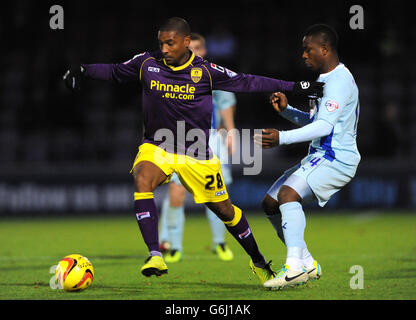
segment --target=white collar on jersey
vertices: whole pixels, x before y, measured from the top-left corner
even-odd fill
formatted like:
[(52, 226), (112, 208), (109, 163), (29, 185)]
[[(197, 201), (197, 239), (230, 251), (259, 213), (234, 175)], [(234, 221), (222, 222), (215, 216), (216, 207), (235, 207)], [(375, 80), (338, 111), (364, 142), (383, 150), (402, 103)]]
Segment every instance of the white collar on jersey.
[(319, 78), (323, 78), (326, 77), (336, 70), (336, 69), (344, 67), (344, 64), (343, 63), (339, 63), (334, 69), (326, 73), (321, 74), (320, 73)]

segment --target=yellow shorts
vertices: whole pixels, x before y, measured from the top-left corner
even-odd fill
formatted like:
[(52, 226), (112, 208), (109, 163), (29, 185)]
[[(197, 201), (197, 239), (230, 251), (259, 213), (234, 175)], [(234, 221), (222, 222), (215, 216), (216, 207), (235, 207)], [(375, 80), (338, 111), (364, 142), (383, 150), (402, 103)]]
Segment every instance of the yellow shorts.
[(221, 170), (221, 165), (219, 159), (215, 156), (209, 160), (199, 160), (185, 155), (181, 155), (167, 152), (161, 148), (149, 143), (145, 143), (139, 146), (139, 150), (134, 162), (131, 172), (138, 163), (142, 161), (147, 161), (151, 162), (160, 168), (168, 177), (163, 183), (168, 183), (173, 173), (175, 172), (183, 185), (193, 196), (196, 203), (217, 202), (223, 201), (229, 198)]

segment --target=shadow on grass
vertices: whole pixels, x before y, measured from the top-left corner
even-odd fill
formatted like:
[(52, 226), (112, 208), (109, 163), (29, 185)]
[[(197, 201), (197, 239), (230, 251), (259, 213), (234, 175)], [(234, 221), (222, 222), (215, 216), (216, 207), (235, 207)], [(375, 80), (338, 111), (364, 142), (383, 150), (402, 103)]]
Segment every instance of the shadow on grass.
[[(20, 260), (15, 261), (11, 259), (11, 260), (7, 262), (7, 266), (0, 266), (0, 272), (5, 271), (11, 271), (22, 270), (30, 268), (32, 270), (37, 270), (44, 269), (48, 270), (53, 265), (49, 264), (34, 265), (30, 259), (23, 261), (18, 261)], [(89, 255), (90, 260), (94, 263), (94, 260), (114, 260), (118, 261), (125, 260), (131, 260), (133, 259), (139, 262), (144, 261), (148, 256), (140, 255)], [(59, 259), (54, 263), (57, 264)], [(37, 260), (34, 257), (33, 260)]]
[[(185, 286), (190, 287), (210, 287), (214, 288), (233, 289), (248, 290), (259, 289), (263, 289), (261, 285), (259, 284), (240, 284), (230, 283), (208, 282), (203, 281), (195, 282), (197, 281), (193, 282), (182, 282), (178, 285), (177, 283), (176, 285), (181, 287)], [(168, 285), (172, 285), (176, 283), (172, 282), (171, 283), (167, 283)]]
[(209, 287), (214, 289), (215, 288), (227, 289), (234, 290), (251, 290), (258, 289), (263, 290), (260, 284), (239, 284), (211, 282), (194, 281), (185, 282), (187, 281), (179, 282), (164, 281), (156, 284), (152, 283), (144, 286), (140, 283), (137, 284), (137, 286), (127, 285), (108, 286), (106, 285), (95, 284), (93, 288), (102, 289), (118, 289), (122, 290), (125, 289), (130, 290), (139, 289), (140, 291), (147, 290), (159, 290), (163, 287), (169, 287), (167, 289), (171, 289), (173, 290), (186, 288), (190, 290), (193, 288), (205, 288)]
[(143, 260), (143, 261), (149, 256), (135, 255), (91, 255), (91, 258), (89, 255), (89, 259), (92, 260), (119, 260), (134, 259)]
[(40, 265), (32, 265), (29, 264), (25, 265), (17, 265), (2, 267), (0, 267), (0, 272), (12, 271), (23, 270), (39, 270), (43, 269), (47, 271), (46, 272), (50, 269), (51, 265), (50, 264)]
[(31, 283), (0, 283), (0, 287), (4, 286), (5, 287), (9, 286), (10, 287), (14, 286), (25, 287), (48, 287), (50, 286), (49, 283), (37, 282), (33, 282)]
[[(110, 285), (93, 284), (89, 289), (79, 292), (65, 292), (62, 290), (50, 290), (48, 294), (44, 290), (49, 287), (49, 283), (42, 282), (22, 283), (0, 283), (0, 288), (6, 289), (6, 287), (21, 287), (29, 289), (38, 288), (43, 290), (34, 294), (34, 292), (28, 290), (28, 294), (37, 299), (55, 299), (59, 300), (63, 299), (68, 300), (78, 299), (95, 300), (163, 300), (167, 301), (172, 300), (208, 300), (238, 299), (250, 297), (248, 299), (262, 299), (265, 297), (262, 293), (269, 293), (266, 297), (268, 296), (274, 299), (278, 297), (273, 291), (266, 290), (258, 283), (246, 284), (192, 281), (179, 282), (166, 281), (155, 283), (137, 283), (137, 285), (126, 284), (110, 286)], [(295, 290), (293, 287), (287, 290)], [(55, 291), (54, 295), (49, 294)], [(299, 287), (296, 291), (300, 291)]]
[(398, 258), (400, 259), (396, 259), (397, 261), (406, 262), (411, 262), (416, 263), (416, 258)]
[(401, 268), (403, 269), (399, 269), (388, 271), (384, 271), (381, 273), (374, 273), (370, 275), (366, 276), (366, 279), (371, 280), (392, 279), (409, 279), (416, 278), (416, 268)]

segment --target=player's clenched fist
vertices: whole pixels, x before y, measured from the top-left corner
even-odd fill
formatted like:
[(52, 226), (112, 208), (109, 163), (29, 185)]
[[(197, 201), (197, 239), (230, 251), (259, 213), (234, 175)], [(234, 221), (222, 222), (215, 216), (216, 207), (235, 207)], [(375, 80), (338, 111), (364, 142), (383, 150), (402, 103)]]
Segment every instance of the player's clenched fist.
[(323, 88), (324, 84), (323, 82), (305, 81), (301, 81), (299, 82), (295, 82), (292, 92), (293, 94), (307, 96), (312, 99), (316, 99), (322, 97), (323, 95)]
[(287, 100), (286, 95), (280, 92), (275, 92), (277, 93), (273, 93), (270, 97), (270, 102), (276, 111), (280, 113), (281, 112), (285, 110), (287, 106)]
[(254, 137), (254, 142), (261, 147), (265, 149), (266, 149), (278, 146), (280, 141), (279, 140), (279, 131), (276, 129), (263, 129), (261, 134), (255, 134)]
[(71, 90), (75, 92), (76, 92), (80, 91), (81, 87), (81, 82), (83, 78), (84, 67), (77, 65), (75, 66), (71, 66), (65, 73), (63, 77), (66, 86)]

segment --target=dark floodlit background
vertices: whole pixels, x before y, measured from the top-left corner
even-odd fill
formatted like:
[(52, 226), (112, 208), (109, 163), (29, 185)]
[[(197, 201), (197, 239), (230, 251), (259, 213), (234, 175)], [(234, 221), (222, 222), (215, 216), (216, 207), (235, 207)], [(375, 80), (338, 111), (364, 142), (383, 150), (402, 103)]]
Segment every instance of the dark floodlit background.
[[(328, 23), (336, 29), (340, 37), (339, 50), (340, 60), (351, 70), (359, 87), (361, 108), (358, 138), (362, 161), (355, 179), (331, 200), (325, 210), (356, 208), (416, 208), (416, 202), (416, 142), (416, 67), (414, 51), (416, 32), (410, 6), (404, 1), (390, 2), (388, 8), (375, 1), (257, 1), (245, 0), (234, 3), (134, 1), (2, 1), (0, 13), (1, 64), (0, 97), (0, 214), (17, 216), (25, 214), (81, 212), (131, 212), (133, 185), (129, 171), (141, 140), (142, 120), (140, 86), (135, 84), (121, 85), (99, 82), (88, 82), (80, 95), (74, 95), (65, 88), (61, 77), (70, 63), (112, 63), (126, 61), (140, 52), (157, 49), (157, 30), (161, 22), (172, 16), (181, 16), (189, 22), (193, 31), (201, 33), (207, 38), (208, 59), (235, 71), (262, 75), (289, 80), (313, 79), (317, 76), (304, 69), (301, 57), (302, 51), (301, 42), (303, 33), (308, 26), (315, 23)], [(233, 202), (245, 208), (260, 209), (260, 202), (267, 189), (283, 171), (306, 155), (307, 143), (277, 148), (263, 153), (263, 172), (257, 176), (242, 176), (242, 166), (234, 166), (234, 183), (231, 187)], [(238, 129), (271, 127), (286, 130), (294, 127), (279, 117), (268, 103), (268, 94), (237, 94), (236, 125)], [(49, 8), (56, 3), (64, 8), (64, 30), (51, 30)], [(351, 30), (349, 22), (352, 16), (348, 10), (356, 3), (364, 8), (364, 30)], [(198, 208), (189, 196), (186, 204), (192, 209)], [(290, 102), (299, 107), (303, 103), (289, 96)], [(162, 187), (159, 198), (166, 189)]]

